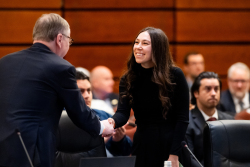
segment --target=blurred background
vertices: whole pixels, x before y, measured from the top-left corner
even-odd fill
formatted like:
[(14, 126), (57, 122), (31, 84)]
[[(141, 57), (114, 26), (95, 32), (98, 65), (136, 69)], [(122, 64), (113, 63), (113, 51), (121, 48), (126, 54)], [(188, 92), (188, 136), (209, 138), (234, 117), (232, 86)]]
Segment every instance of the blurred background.
[(224, 90), (228, 88), (227, 83), (227, 70), (233, 63), (242, 62), (250, 66), (250, 0), (141, 0), (42, 0), (0, 0), (0, 58), (8, 54), (31, 46), (32, 42), (32, 31), (36, 20), (44, 13), (57, 13), (64, 17), (70, 24), (71, 32), (71, 37), (75, 40), (65, 58), (76, 67), (81, 66), (91, 71), (96, 65), (104, 65), (111, 69), (114, 75), (115, 83), (115, 87), (114, 92), (118, 92), (119, 79), (126, 67), (126, 61), (131, 51), (133, 42), (140, 30), (148, 26), (160, 28), (166, 33), (169, 39), (171, 48), (171, 52), (177, 65), (183, 69), (183, 59), (186, 53), (192, 51), (200, 52), (204, 57), (206, 71), (213, 71), (219, 74), (222, 80)]

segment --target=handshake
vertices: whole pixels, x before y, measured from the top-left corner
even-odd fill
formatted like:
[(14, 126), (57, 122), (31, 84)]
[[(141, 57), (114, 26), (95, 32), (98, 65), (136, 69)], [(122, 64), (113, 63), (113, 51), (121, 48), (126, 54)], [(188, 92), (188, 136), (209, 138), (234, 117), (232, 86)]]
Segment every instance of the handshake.
[(110, 118), (109, 118), (106, 120), (100, 121), (105, 127), (102, 133), (102, 137), (109, 137), (113, 135), (114, 131), (114, 127), (115, 123), (114, 119)]

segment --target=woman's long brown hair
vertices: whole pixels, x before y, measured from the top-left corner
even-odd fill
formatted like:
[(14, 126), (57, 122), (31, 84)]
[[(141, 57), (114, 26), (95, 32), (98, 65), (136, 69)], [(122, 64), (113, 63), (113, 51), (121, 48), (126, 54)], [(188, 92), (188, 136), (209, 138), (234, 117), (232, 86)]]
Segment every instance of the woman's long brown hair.
[[(164, 32), (160, 29), (155, 28), (151, 27), (147, 27), (147, 28), (142, 29), (138, 35), (143, 32), (147, 31), (149, 34), (151, 39), (152, 53), (152, 61), (154, 65), (153, 70), (153, 72), (152, 81), (158, 85), (159, 89), (159, 98), (161, 102), (163, 109), (162, 114), (164, 119), (166, 119), (167, 112), (169, 109), (171, 105), (169, 96), (169, 92), (173, 90), (172, 89), (173, 83), (171, 83), (170, 74), (170, 70), (174, 65), (174, 63), (171, 54), (170, 55), (169, 44), (168, 39)], [(133, 105), (133, 99), (132, 92), (134, 88), (134, 82), (136, 81), (137, 77), (139, 74), (139, 69), (141, 65), (137, 63), (136, 62), (134, 54), (132, 49), (132, 52), (127, 63), (127, 70), (125, 73), (126, 92), (121, 92), (122, 98), (127, 97), (129, 98), (130, 105)]]

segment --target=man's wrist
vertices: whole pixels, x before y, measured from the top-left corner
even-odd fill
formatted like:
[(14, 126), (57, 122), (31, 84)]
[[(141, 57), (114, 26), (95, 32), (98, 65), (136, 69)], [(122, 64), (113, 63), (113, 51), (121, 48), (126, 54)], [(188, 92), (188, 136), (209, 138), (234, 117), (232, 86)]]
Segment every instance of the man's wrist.
[(103, 134), (104, 130), (105, 132), (105, 127), (103, 123), (100, 121), (100, 131), (99, 135)]

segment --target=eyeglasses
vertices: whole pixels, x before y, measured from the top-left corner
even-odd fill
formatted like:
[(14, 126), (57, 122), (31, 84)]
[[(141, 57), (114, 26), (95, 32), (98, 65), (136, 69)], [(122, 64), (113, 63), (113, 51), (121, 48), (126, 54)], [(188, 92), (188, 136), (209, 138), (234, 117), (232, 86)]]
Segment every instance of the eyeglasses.
[(64, 34), (61, 34), (70, 39), (69, 41), (69, 45), (71, 45), (74, 41), (72, 38)]
[(246, 83), (250, 81), (248, 80), (238, 80), (230, 79), (228, 80), (235, 84), (239, 83), (243, 84), (247, 84)]

